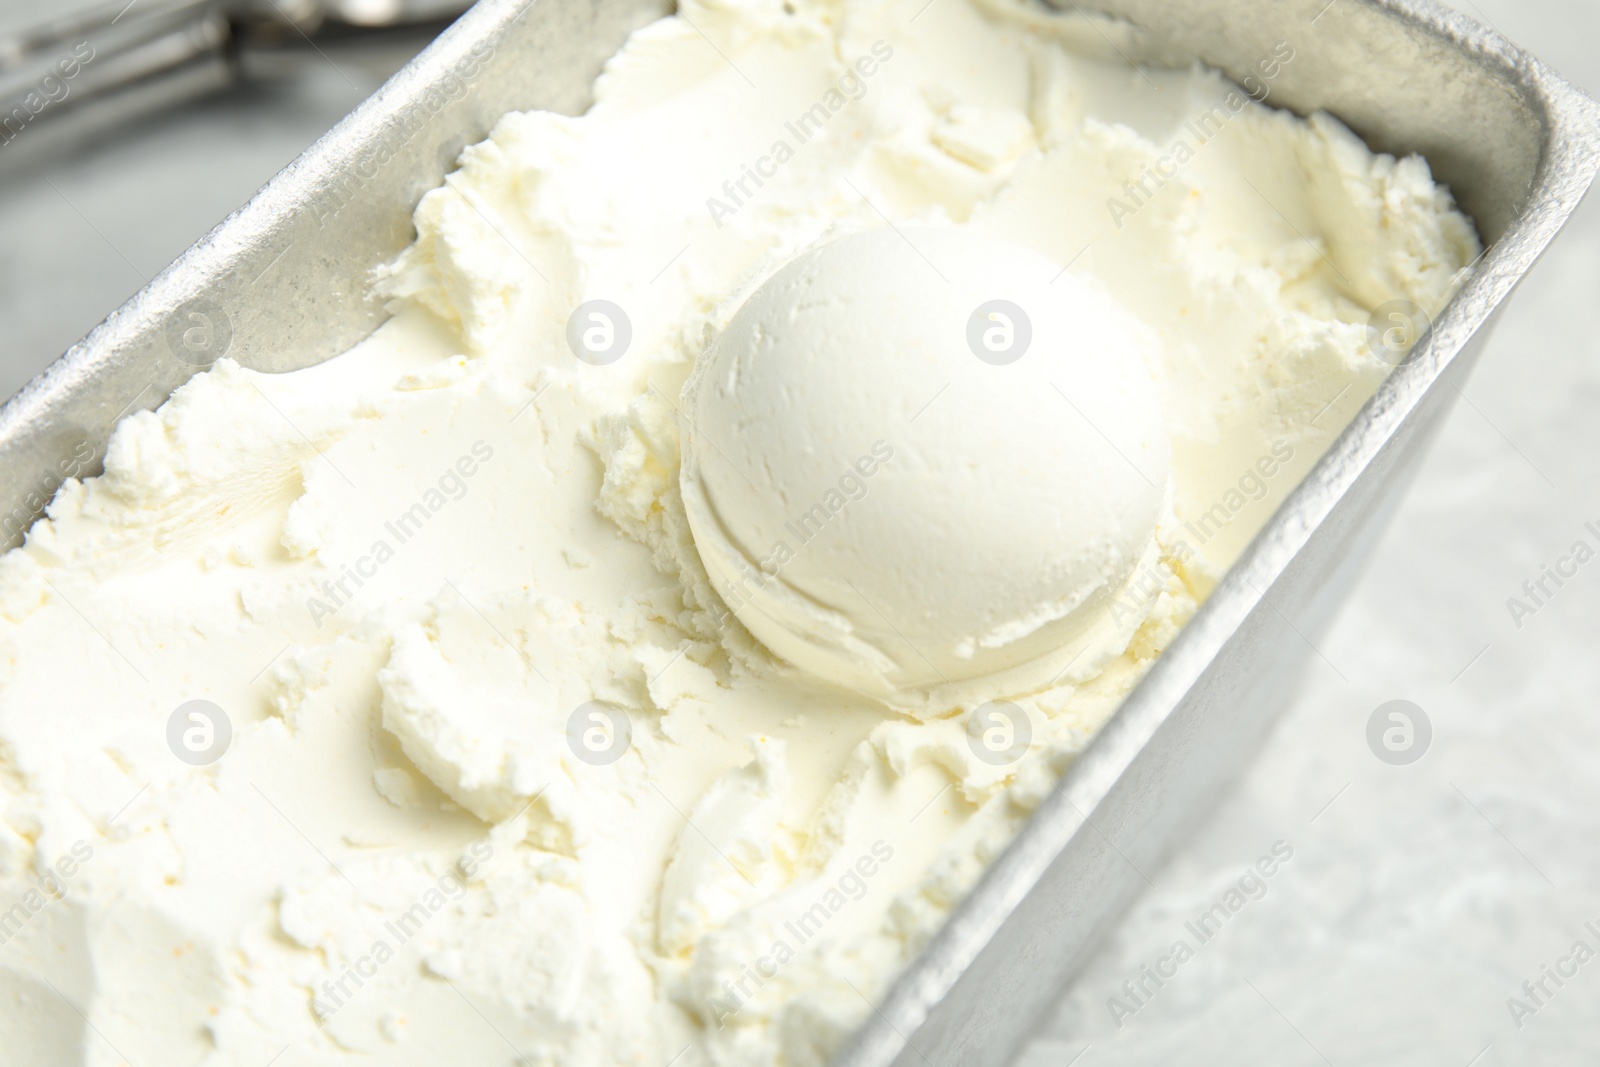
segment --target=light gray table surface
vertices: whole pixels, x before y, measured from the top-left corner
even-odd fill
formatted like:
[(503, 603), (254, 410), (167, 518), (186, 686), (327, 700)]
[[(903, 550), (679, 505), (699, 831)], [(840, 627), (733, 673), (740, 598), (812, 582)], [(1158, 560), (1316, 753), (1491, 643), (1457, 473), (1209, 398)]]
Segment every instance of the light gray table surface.
[[(1514, 621), (1506, 602), (1581, 539), (1600, 551), (1600, 465), (1600, 198), (1594, 198), (1516, 297), (1442, 437), (1257, 763), (1198, 835), (1150, 879), (1152, 883), (1019, 1061), (1026, 1067), (1168, 1064), (1475, 1066), (1600, 1063), (1600, 935), (1600, 849), (1600, 557), (1587, 563), (1533, 614)], [(338, 47), (265, 79), (100, 138), (90, 147), (0, 175), (0, 395), (12, 393), (372, 91), (422, 42), (389, 40), (369, 47)], [(1580, 85), (1600, 95), (1600, 1), (1579, 0), (1462, 0), (1462, 8), (1538, 54)], [(1418, 763), (1391, 767), (1369, 750), (1365, 728), (1374, 708), (1391, 698), (1415, 701), (1432, 722), (1432, 746)], [(1203, 944), (1186, 928), (1277, 841), (1294, 850), (1260, 895)], [(1517, 1024), (1506, 1001), (1555, 965), (1582, 939), (1596, 954)], [(1173, 977), (1136, 1003), (1122, 990), (1182, 938), (1198, 948)], [(26, 18), (38, 5), (0, 0), (0, 19)]]

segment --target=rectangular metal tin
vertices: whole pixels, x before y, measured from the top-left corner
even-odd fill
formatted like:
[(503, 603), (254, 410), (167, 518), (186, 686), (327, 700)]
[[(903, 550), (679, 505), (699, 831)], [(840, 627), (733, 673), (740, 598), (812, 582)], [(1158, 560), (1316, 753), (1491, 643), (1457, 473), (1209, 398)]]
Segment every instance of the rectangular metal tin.
[[(1427, 0), (1315, 0), (1248, 3), (1225, 0), (1063, 0), (1121, 17), (1137, 28), (1132, 58), (1164, 65), (1202, 60), (1241, 79), (1283, 39), (1298, 53), (1274, 83), (1274, 102), (1302, 111), (1325, 107), (1382, 151), (1422, 152), (1476, 220), (1490, 249), (1461, 292), (1266, 527), (1178, 639), (840, 1054), (838, 1067), (1003, 1064), (1165, 854), (1252, 757), (1343, 589), (1439, 426), (1502, 304), (1570, 216), (1600, 167), (1600, 107), (1500, 36)], [(58, 463), (87, 441), (100, 455), (113, 424), (130, 410), (154, 407), (201, 366), (177, 357), (169, 340), (197, 307), (227, 328), (227, 355), (256, 370), (281, 371), (322, 362), (365, 337), (384, 317), (368, 294), (368, 274), (411, 240), (411, 211), (422, 194), (441, 183), (462, 146), (484, 137), (501, 113), (537, 107), (579, 113), (602, 65), (632, 29), (671, 11), (666, 0), (483, 0), (415, 61), (0, 409), (0, 525), (14, 545), (58, 481)]]

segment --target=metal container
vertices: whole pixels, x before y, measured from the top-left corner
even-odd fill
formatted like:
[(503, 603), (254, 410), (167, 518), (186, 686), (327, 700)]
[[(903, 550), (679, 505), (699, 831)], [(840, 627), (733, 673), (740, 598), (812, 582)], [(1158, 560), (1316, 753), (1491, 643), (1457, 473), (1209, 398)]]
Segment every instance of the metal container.
[[(1297, 55), (1274, 80), (1274, 102), (1298, 110), (1329, 109), (1381, 151), (1423, 153), (1477, 223), (1489, 250), (1456, 298), (1269, 523), (1197, 615), (841, 1053), (839, 1067), (1003, 1064), (1167, 851), (1251, 758), (1342, 593), (1440, 424), (1504, 301), (1565, 223), (1600, 168), (1600, 106), (1496, 34), (1427, 0), (1097, 0), (1068, 8), (1094, 7), (1132, 23), (1130, 58), (1165, 65), (1201, 60), (1241, 80), (1283, 40)], [(586, 105), (594, 76), (631, 30), (670, 11), (668, 0), (484, 0), (421, 56), (0, 410), (0, 525), (14, 544), (59, 482), (65, 460), (86, 443), (101, 454), (113, 424), (129, 411), (157, 406), (176, 386), (223, 354), (262, 372), (318, 364), (367, 336), (384, 316), (368, 293), (368, 273), (411, 241), (410, 213), (422, 194), (440, 183), (462, 146), (482, 138), (503, 112), (537, 107), (577, 114)]]

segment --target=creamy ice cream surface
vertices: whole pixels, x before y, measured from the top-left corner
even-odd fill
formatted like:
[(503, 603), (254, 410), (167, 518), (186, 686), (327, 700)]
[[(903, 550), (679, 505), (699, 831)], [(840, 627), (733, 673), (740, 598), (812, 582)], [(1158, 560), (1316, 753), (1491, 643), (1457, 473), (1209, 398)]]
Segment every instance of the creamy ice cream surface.
[[(0, 1049), (7, 1064), (821, 1065), (863, 1019), (1392, 365), (1367, 320), (1393, 300), (1438, 312), (1480, 247), (1423, 160), (1376, 156), (1333, 118), (1275, 112), (1209, 71), (1134, 71), (1116, 53), (1117, 25), (996, 4), (727, 0), (644, 27), (609, 64), (586, 115), (510, 114), (416, 210), (417, 242), (375, 281), (395, 313), (366, 343), (317, 368), (271, 377), (222, 361), (114, 432), (102, 477), (67, 481), (23, 547), (0, 558)], [(1016, 318), (993, 301), (1025, 309), (1031, 347), (1007, 363)], [(846, 333), (877, 358), (851, 372)], [(849, 311), (866, 294), (884, 303), (881, 320)], [(925, 327), (925, 349), (887, 347)], [(1287, 41), (1260, 68), (1294, 62)]]
[(1113, 599), (1138, 595), (1127, 588), (1141, 562), (1153, 568), (1168, 480), (1166, 427), (1148, 368), (1158, 340), (1098, 287), (1025, 248), (973, 227), (879, 227), (821, 244), (766, 279), (720, 332), (683, 391), (681, 488), (698, 555), (724, 605), (772, 652), (812, 673), (928, 717), (993, 695), (1044, 690), (1069, 664), (1095, 670), (1127, 647), (1128, 631), (1108, 609)]

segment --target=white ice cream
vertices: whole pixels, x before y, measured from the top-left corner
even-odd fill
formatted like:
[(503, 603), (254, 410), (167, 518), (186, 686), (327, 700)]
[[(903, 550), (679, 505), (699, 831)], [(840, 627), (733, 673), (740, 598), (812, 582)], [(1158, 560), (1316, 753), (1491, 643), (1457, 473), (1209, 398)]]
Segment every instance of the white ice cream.
[[(115, 430), (102, 477), (66, 481), (23, 547), (0, 558), (0, 1059), (9, 1064), (330, 1067), (384, 1065), (822, 1065), (1179, 630), (1222, 571), (1390, 369), (1367, 345), (1369, 314), (1395, 298), (1438, 312), (1479, 245), (1422, 161), (1375, 156), (1333, 119), (1271, 112), (1205, 71), (1136, 74), (1106, 42), (1133, 47), (1118, 25), (967, 2), (688, 0), (680, 17), (641, 29), (608, 67), (587, 115), (510, 114), (416, 210), (417, 241), (380, 281), (396, 316), (350, 354), (293, 375), (258, 375), (226, 360)], [(927, 622), (931, 660), (970, 689), (948, 710), (918, 696), (909, 715), (774, 656), (727, 610), (693, 538), (680, 483), (680, 395), (692, 369), (764, 282), (813, 249), (892, 223), (913, 243), (930, 229), (978, 229), (1057, 264), (1063, 309), (1101, 292), (1142, 326), (1118, 327), (1095, 305), (1109, 345), (1143, 333), (1162, 426), (1101, 425), (1160, 488), (1158, 429), (1169, 444), (1168, 498), (1124, 594), (1106, 594), (1149, 535), (1151, 487), (1115, 472), (1054, 389), (1023, 398), (974, 463), (1006, 464), (1052, 421), (1058, 457), (1093, 453), (1095, 466), (975, 471), (967, 484), (1000, 508), (1034, 508), (1038, 525), (999, 513), (973, 564), (987, 574), (1011, 545), (1056, 600), (1018, 583), (980, 610), (962, 571), (935, 552), (926, 592), (866, 573), (884, 604), (909, 618), (942, 581), (962, 591)], [(966, 441), (991, 395), (969, 380), (872, 410), (851, 407), (849, 436), (814, 438), (816, 471), (834, 479), (879, 439), (896, 449), (851, 509), (894, 497), (926, 517), (952, 483), (915, 483), (915, 463), (950, 469), (924, 421)], [(1081, 622), (1116, 635), (1043, 683), (1004, 675)], [(898, 519), (867, 509), (827, 551), (852, 568), (880, 560)], [(866, 663), (881, 650), (885, 686), (930, 692), (924, 666), (860, 623)], [(997, 751), (973, 705), (1004, 694), (1020, 716)], [(828, 564), (798, 553), (780, 577), (811, 589)], [(772, 456), (783, 414), (736, 445)], [(738, 526), (760, 528), (762, 509), (712, 496)], [(1071, 546), (1104, 550), (1106, 574), (1082, 571)], [(1092, 366), (1080, 397), (1113, 409)], [(1288, 41), (1261, 62), (1263, 80), (1295, 54)], [(817, 402), (850, 383), (802, 381)], [(1073, 542), (1043, 539), (1050, 521), (1070, 522)], [(1018, 497), (1010, 480), (1023, 477), (1052, 496)], [(951, 523), (949, 537), (972, 547), (975, 527)], [(1068, 491), (1107, 510), (1072, 511)]]
[(1156, 563), (1155, 528), (1167, 496), (1168, 445), (1161, 406), (1146, 367), (1156, 362), (1157, 338), (1094, 283), (1019, 245), (975, 228), (879, 228), (830, 241), (792, 261), (760, 285), (715, 338), (684, 391), (682, 480), (685, 508), (700, 558), (722, 600), (770, 651), (819, 676), (895, 704), (937, 715), (976, 694), (1037, 691), (1075, 661), (1098, 667), (1124, 649), (1129, 635), (1105, 609), (1126, 588), (1138, 563)]

